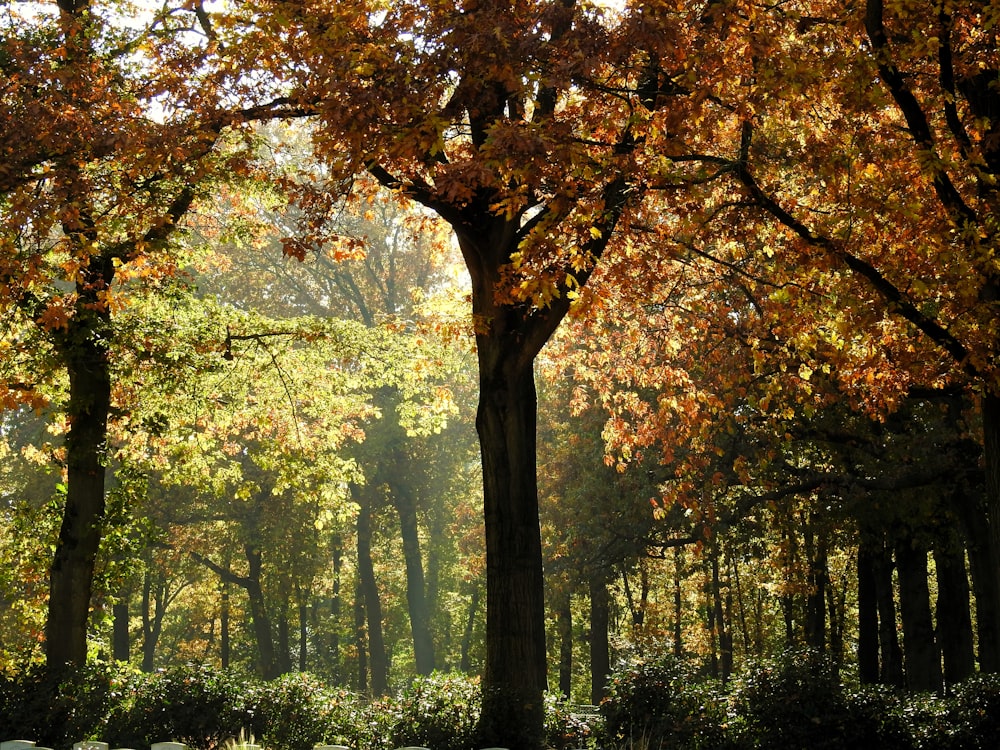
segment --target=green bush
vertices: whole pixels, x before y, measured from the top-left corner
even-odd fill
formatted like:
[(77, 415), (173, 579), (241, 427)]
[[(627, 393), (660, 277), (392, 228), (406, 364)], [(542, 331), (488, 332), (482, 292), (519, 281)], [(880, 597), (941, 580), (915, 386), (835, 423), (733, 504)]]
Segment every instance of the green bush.
[(725, 699), (714, 685), (698, 679), (689, 664), (668, 654), (652, 654), (636, 658), (610, 675), (608, 696), (599, 707), (604, 720), (605, 743), (614, 746), (643, 746), (656, 750), (683, 750), (718, 749), (727, 747)]
[(480, 715), (481, 693), (478, 680), (461, 674), (435, 674), (428, 677), (417, 678), (402, 694), (391, 711), (392, 725), (389, 735), (392, 747), (411, 746), (422, 746), (438, 750), (465, 750), (476, 746), (476, 736)]
[(187, 666), (149, 674), (132, 675), (123, 687), (123, 699), (110, 714), (103, 739), (116, 747), (142, 748), (159, 741), (179, 741), (196, 750), (214, 750), (252, 725), (252, 710), (243, 699), (254, 680), (206, 667)]
[(343, 744), (351, 734), (358, 710), (355, 699), (345, 692), (332, 690), (309, 674), (289, 674), (271, 682), (258, 682), (248, 686), (245, 697), (248, 712), (251, 716), (249, 728), (258, 743), (272, 750), (310, 750), (315, 744)]
[(41, 746), (63, 747), (85, 738), (91, 738), (101, 731), (112, 699), (112, 682), (109, 670), (101, 664), (76, 669), (52, 671), (42, 666), (35, 666), (17, 674), (0, 674), (0, 739), (31, 739)]
[(575, 712), (573, 705), (563, 700), (560, 695), (553, 693), (546, 693), (544, 706), (545, 714), (544, 730), (546, 746), (555, 750), (565, 750), (569, 748), (577, 748), (594, 747), (603, 729), (603, 720), (599, 714), (592, 715)]
[(793, 750), (797, 748), (813, 748), (819, 750), (841, 746), (839, 739), (847, 720), (846, 704), (841, 686), (827, 662), (821, 657), (808, 652), (790, 652), (774, 660), (764, 661), (750, 668), (743, 677), (735, 695), (735, 711), (741, 719), (742, 739), (747, 745), (765, 750)]

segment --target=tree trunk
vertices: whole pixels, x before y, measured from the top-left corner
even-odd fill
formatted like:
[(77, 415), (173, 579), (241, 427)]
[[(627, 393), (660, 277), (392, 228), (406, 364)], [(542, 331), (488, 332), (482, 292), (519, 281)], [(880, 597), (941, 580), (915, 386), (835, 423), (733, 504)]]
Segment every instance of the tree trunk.
[(364, 597), (359, 579), (358, 585), (355, 590), (354, 616), (355, 626), (355, 638), (357, 657), (357, 689), (360, 694), (367, 694), (369, 690), (367, 652), (368, 654), (368, 642), (366, 628), (366, 621)]
[(143, 637), (141, 670), (148, 673), (153, 671), (155, 663), (155, 653), (162, 626), (166, 605), (166, 586), (161, 577), (157, 577), (155, 590), (153, 577), (148, 568), (144, 575), (142, 595), (142, 633)]
[[(385, 695), (388, 691), (388, 665), (383, 636), (381, 603), (371, 553), (372, 529), (370, 504), (366, 498), (361, 501), (357, 524), (357, 544), (359, 581), (365, 609), (367, 625), (367, 637), (371, 671), (371, 689), (376, 696)], [(364, 495), (362, 490), (356, 497)]]
[(813, 513), (810, 518), (805, 535), (805, 550), (809, 567), (808, 578), (809, 589), (806, 599), (805, 628), (805, 638), (807, 647), (818, 652), (823, 652), (826, 648), (826, 601), (827, 555), (825, 541), (821, 538), (817, 539), (813, 527)]
[(309, 608), (304, 599), (298, 605), (299, 617), (298, 671), (303, 672), (307, 671), (308, 655), (308, 634)]
[(589, 583), (590, 603), (590, 632), (591, 682), (591, 703), (597, 705), (607, 696), (607, 682), (610, 671), (609, 625), (610, 619), (608, 590), (603, 575), (599, 572), (592, 572)]
[[(430, 628), (430, 613), (426, 596), (423, 566), (419, 538), (416, 504), (411, 492), (398, 481), (391, 481), (390, 485), (394, 504), (399, 516), (406, 575), (406, 594), (413, 642), (415, 662), (417, 673), (421, 675), (429, 675), (435, 670), (435, 656), (433, 639)], [(401, 461), (405, 461), (401, 451), (395, 449), (398, 467)]]
[(480, 589), (478, 585), (473, 584), (470, 599), (469, 607), (463, 632), (460, 653), (460, 670), (466, 674), (471, 673), (472, 669), (471, 658), (471, 652), (476, 616), (478, 611), (481, 596)]
[(942, 685), (940, 652), (935, 641), (927, 578), (927, 552), (908, 539), (904, 539), (896, 545), (896, 556), (899, 581), (900, 609), (903, 631), (904, 670), (907, 688), (916, 691), (939, 691)]
[(516, 750), (533, 750), (541, 745), (543, 716), (542, 696), (547, 686), (542, 561), (536, 477), (536, 396), (531, 359), (499, 337), (481, 336), (477, 338), (480, 367), (480, 402), (476, 421), (480, 440), (484, 486), (484, 509), (486, 540), (487, 605), (486, 652), (482, 722), (483, 741)]
[(970, 600), (970, 592), (964, 556), (960, 550), (943, 542), (934, 549), (934, 555), (937, 578), (937, 595), (936, 612), (938, 631), (938, 641), (940, 645), (944, 664), (945, 685), (952, 686), (971, 676), (975, 670), (975, 661)]
[(231, 659), (230, 630), (230, 608), (229, 581), (224, 579), (221, 583), (220, 604), (220, 659), (221, 665), (224, 670), (229, 668)]
[(682, 619), (683, 613), (682, 584), (683, 562), (683, 552), (680, 546), (674, 548), (673, 591), (673, 655), (680, 659), (683, 653), (683, 632)]
[(289, 619), (289, 603), (287, 591), (281, 594), (281, 606), (278, 618), (276, 658), (278, 675), (287, 674), (292, 671), (291, 646)]
[[(987, 633), (980, 626), (980, 661), (982, 671), (1000, 672), (1000, 395), (988, 391), (982, 398), (982, 414), (984, 441), (984, 460), (986, 479), (986, 515), (985, 534), (982, 539), (983, 553), (988, 570), (983, 578), (983, 600), (980, 604), (977, 591), (977, 617), (987, 617)], [(987, 648), (983, 647), (985, 636)]]
[(566, 699), (570, 698), (572, 690), (573, 644), (572, 621), (571, 596), (567, 585), (566, 589), (560, 593), (555, 614), (556, 618), (559, 643), (559, 691)]
[(268, 614), (261, 584), (262, 556), (261, 550), (253, 544), (245, 544), (244, 550), (248, 565), (248, 573), (246, 579), (241, 579), (247, 592), (253, 630), (258, 649), (258, 669), (263, 679), (270, 680), (277, 678), (280, 672), (277, 663), (271, 619)]
[(862, 684), (876, 684), (879, 680), (879, 636), (878, 607), (876, 591), (875, 560), (869, 542), (863, 538), (859, 543), (857, 558), (858, 592), (858, 648), (857, 655), (859, 670), (859, 679)]
[(903, 663), (903, 654), (899, 643), (897, 631), (895, 601), (892, 580), (893, 565), (889, 551), (883, 540), (879, 545), (875, 559), (874, 567), (879, 627), (879, 641), (881, 657), (880, 683), (900, 688), (904, 686)]
[(129, 620), (129, 611), (127, 594), (122, 594), (122, 600), (113, 604), (113, 657), (114, 661), (128, 662), (130, 655)]
[(115, 275), (111, 258), (93, 257), (77, 283), (77, 301), (65, 333), (57, 338), (57, 349), (65, 365), (69, 381), (68, 414), (70, 426), (65, 440), (67, 480), (62, 522), (50, 571), (50, 582), (46, 629), (46, 660), (48, 667), (57, 669), (69, 665), (80, 666), (85, 663), (87, 652), (87, 631), (96, 560), (104, 523), (107, 427), (111, 395), (111, 375), (108, 344), (111, 318), (100, 299)]
[(329, 657), (331, 669), (335, 684), (341, 684), (344, 677), (341, 670), (340, 639), (340, 619), (342, 608), (342, 585), (341, 578), (343, 550), (341, 537), (337, 534), (331, 542), (331, 559), (333, 579), (330, 606), (330, 617), (332, 622), (329, 639)]

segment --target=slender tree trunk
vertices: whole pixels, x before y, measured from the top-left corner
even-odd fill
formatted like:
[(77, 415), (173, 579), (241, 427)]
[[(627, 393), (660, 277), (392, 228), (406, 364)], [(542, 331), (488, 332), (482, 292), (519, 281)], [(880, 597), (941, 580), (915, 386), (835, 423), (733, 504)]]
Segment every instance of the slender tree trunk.
[(964, 556), (961, 551), (943, 542), (934, 549), (934, 555), (937, 578), (937, 596), (936, 611), (938, 634), (944, 665), (945, 685), (952, 686), (971, 676), (975, 670), (975, 661), (970, 600), (970, 591)]
[(711, 563), (712, 620), (718, 641), (719, 653), (718, 675), (725, 686), (731, 674), (733, 661), (731, 628), (728, 621), (727, 612), (731, 611), (731, 606), (724, 607), (720, 574), (719, 553), (717, 546), (712, 552)]
[(113, 605), (113, 657), (115, 661), (127, 662), (130, 656), (129, 617), (128, 594), (123, 592), (120, 600)]
[(591, 572), (589, 584), (591, 619), (590, 623), (591, 691), (591, 703), (597, 706), (606, 695), (608, 676), (610, 672), (609, 625), (610, 621), (609, 598), (606, 581), (600, 572)]
[(683, 552), (680, 546), (674, 548), (673, 589), (673, 655), (680, 659), (683, 653), (683, 626), (682, 622), (683, 612), (682, 585), (683, 563)]
[(231, 656), (230, 627), (230, 604), (229, 581), (224, 579), (221, 581), (220, 604), (220, 659), (221, 665), (224, 670), (230, 668)]
[(365, 498), (361, 504), (357, 522), (358, 570), (367, 621), (367, 637), (371, 668), (371, 688), (374, 695), (385, 695), (388, 691), (388, 665), (383, 636), (381, 603), (371, 553), (372, 530), (371, 521), (371, 506)]
[(559, 691), (567, 700), (572, 694), (573, 643), (571, 595), (567, 585), (564, 591), (560, 592), (555, 614), (556, 618), (559, 643)]
[(110, 339), (110, 317), (100, 297), (110, 285), (114, 276), (112, 259), (97, 256), (91, 259), (78, 284), (75, 313), (68, 321), (66, 331), (57, 340), (57, 349), (65, 365), (69, 382), (68, 413), (70, 426), (65, 440), (67, 480), (62, 522), (50, 571), (50, 582), (46, 629), (46, 663), (51, 668), (85, 664), (87, 651), (87, 631), (96, 560), (104, 522), (107, 426), (111, 400), (111, 376), (108, 343)]
[(903, 687), (904, 683), (902, 650), (899, 643), (897, 630), (895, 600), (892, 579), (893, 564), (889, 550), (884, 541), (879, 544), (874, 567), (879, 627), (879, 641), (881, 657), (880, 682), (885, 685)]
[(806, 597), (805, 634), (806, 646), (818, 652), (823, 652), (826, 648), (826, 603), (827, 559), (826, 544), (822, 538), (817, 539), (813, 527), (814, 517), (811, 513), (805, 536), (805, 547), (809, 568), (808, 580), (809, 591)]
[(900, 611), (903, 629), (904, 669), (907, 689), (918, 691), (940, 691), (942, 685), (940, 652), (935, 641), (927, 578), (927, 554), (925, 550), (914, 545), (911, 540), (904, 539), (895, 545), (900, 596)]
[(340, 621), (342, 606), (342, 565), (343, 551), (342, 540), (338, 534), (331, 542), (331, 561), (333, 577), (333, 587), (330, 604), (330, 616), (332, 624), (330, 628), (329, 642), (329, 658), (335, 683), (340, 684), (343, 678), (340, 649)]
[(303, 672), (307, 671), (308, 655), (308, 637), (309, 607), (303, 598), (298, 607), (299, 616), (298, 671)]
[(292, 671), (290, 625), (289, 627), (289, 600), (287, 590), (281, 593), (281, 607), (278, 614), (277, 641), (276, 656), (277, 670), (279, 674), (287, 674)]
[(470, 597), (470, 601), (463, 632), (460, 653), (460, 670), (466, 674), (471, 673), (472, 669), (471, 658), (471, 651), (476, 618), (479, 607), (481, 595), (479, 585), (473, 585)]
[(153, 671), (155, 664), (155, 653), (161, 631), (166, 605), (166, 586), (161, 578), (157, 577), (155, 589), (153, 576), (148, 569), (144, 575), (143, 582), (141, 611), (143, 640), (141, 670), (148, 673)]
[(363, 695), (369, 693), (368, 666), (368, 644), (364, 596), (359, 579), (355, 592), (354, 616), (355, 624), (355, 637), (357, 657), (357, 688), (359, 693)]
[(857, 655), (859, 670), (859, 677), (861, 684), (876, 684), (879, 680), (879, 636), (878, 607), (876, 590), (875, 561), (869, 542), (862, 536), (858, 549), (857, 563), (858, 585), (858, 650)]
[[(430, 613), (426, 596), (423, 566), (419, 538), (416, 504), (411, 492), (400, 482), (394, 480), (391, 484), (393, 501), (399, 516), (406, 575), (406, 593), (417, 674), (430, 675), (435, 669), (434, 645), (430, 627)], [(397, 464), (401, 461), (405, 462), (402, 451), (396, 450)]]
[(751, 653), (751, 647), (746, 614), (745, 599), (745, 595), (741, 583), (739, 565), (736, 557), (727, 546), (727, 558), (729, 565), (732, 584), (735, 588), (736, 594), (736, 603), (738, 611), (740, 630), (744, 656)]

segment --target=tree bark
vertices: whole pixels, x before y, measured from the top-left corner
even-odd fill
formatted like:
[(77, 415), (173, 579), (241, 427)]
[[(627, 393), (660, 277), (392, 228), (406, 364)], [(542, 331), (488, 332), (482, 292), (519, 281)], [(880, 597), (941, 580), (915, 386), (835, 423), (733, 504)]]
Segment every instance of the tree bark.
[(571, 696), (572, 690), (573, 644), (571, 595), (567, 587), (559, 596), (555, 614), (556, 618), (559, 643), (559, 691), (567, 700)]
[(927, 578), (927, 552), (922, 548), (915, 545), (911, 539), (904, 539), (895, 545), (900, 597), (900, 611), (903, 629), (904, 670), (907, 688), (916, 691), (940, 691), (942, 684), (940, 652), (935, 641)]
[(680, 546), (674, 548), (673, 589), (673, 655), (679, 659), (683, 653), (683, 627), (682, 618), (683, 614), (682, 583), (683, 561), (683, 552)]
[(113, 605), (113, 657), (114, 661), (128, 662), (130, 655), (129, 618), (129, 611), (127, 593), (122, 599)]
[(902, 650), (899, 643), (896, 622), (896, 612), (892, 578), (893, 565), (890, 552), (884, 541), (879, 543), (874, 566), (879, 627), (879, 641), (881, 657), (880, 672), (880, 684), (903, 688), (904, 682)]
[(245, 579), (240, 579), (247, 593), (253, 630), (258, 649), (258, 669), (263, 679), (272, 680), (279, 676), (280, 672), (277, 661), (271, 620), (267, 612), (266, 604), (261, 583), (262, 559), (261, 549), (249, 543), (244, 546), (244, 551), (248, 564), (248, 573)]
[(952, 686), (971, 676), (975, 670), (975, 661), (970, 600), (970, 589), (965, 564), (965, 558), (961, 551), (943, 542), (934, 549), (934, 556), (937, 579), (937, 594), (936, 611), (938, 631), (938, 641), (940, 645), (944, 664), (945, 685)]
[(810, 513), (810, 518), (805, 535), (805, 550), (809, 567), (808, 577), (809, 589), (806, 599), (805, 628), (806, 646), (818, 652), (823, 652), (826, 648), (826, 595), (827, 573), (827, 554), (825, 541), (821, 537), (817, 539), (812, 524), (814, 515)]
[[(989, 615), (987, 633), (980, 632), (980, 661), (982, 671), (1000, 672), (1000, 395), (988, 390), (982, 399), (982, 413), (984, 444), (983, 452), (986, 478), (986, 533), (982, 541), (985, 560), (988, 566), (982, 588), (984, 606), (980, 604), (977, 592), (977, 611)], [(984, 635), (987, 640), (987, 648), (984, 655), (983, 641)]]
[(361, 592), (363, 599), (367, 624), (367, 637), (370, 662), (372, 692), (378, 696), (388, 693), (388, 665), (383, 636), (381, 603), (371, 553), (372, 532), (370, 504), (361, 492), (355, 495), (362, 498), (357, 523), (357, 536), (358, 570)]
[(355, 592), (354, 613), (356, 650), (357, 654), (357, 691), (363, 695), (369, 693), (368, 664), (368, 645), (364, 597), (359, 579)]
[[(406, 593), (417, 674), (430, 675), (435, 670), (435, 649), (430, 627), (430, 612), (427, 601), (423, 566), (419, 538), (416, 503), (408, 487), (403, 486), (403, 482), (391, 481), (392, 498), (399, 516), (406, 576)], [(397, 457), (397, 466), (405, 466), (405, 458), (398, 449), (393, 452)]]
[(607, 694), (607, 682), (610, 670), (609, 624), (610, 620), (609, 599), (606, 581), (600, 572), (592, 572), (589, 583), (590, 603), (590, 632), (591, 682), (591, 704), (598, 705)]
[[(483, 741), (516, 750), (533, 750), (541, 745), (543, 717), (542, 695), (547, 686), (541, 542), (540, 538), (536, 476), (536, 396), (532, 363), (519, 346), (500, 336), (479, 336), (477, 340), (480, 365), (480, 402), (476, 421), (480, 440), (484, 486), (484, 511), (486, 538), (487, 604), (486, 653), (482, 722)], [(490, 297), (496, 293), (491, 284)]]
[(77, 285), (77, 301), (64, 333), (56, 338), (57, 350), (65, 365), (69, 382), (68, 416), (70, 426), (65, 440), (67, 481), (62, 523), (50, 571), (49, 597), (46, 624), (46, 663), (52, 669), (85, 664), (87, 651), (87, 630), (95, 567), (105, 514), (105, 454), (111, 395), (111, 375), (108, 343), (110, 339), (110, 316), (101, 298), (112, 282), (115, 273), (112, 259), (95, 255), (82, 273)]
[(858, 589), (858, 648), (857, 655), (859, 670), (859, 679), (862, 684), (876, 684), (879, 680), (879, 627), (878, 618), (877, 587), (874, 567), (875, 561), (869, 542), (863, 538), (858, 546), (857, 561)]
[(471, 673), (472, 669), (471, 656), (471, 651), (476, 617), (478, 612), (481, 595), (479, 586), (473, 583), (470, 597), (470, 601), (462, 638), (460, 652), (460, 670), (465, 673)]

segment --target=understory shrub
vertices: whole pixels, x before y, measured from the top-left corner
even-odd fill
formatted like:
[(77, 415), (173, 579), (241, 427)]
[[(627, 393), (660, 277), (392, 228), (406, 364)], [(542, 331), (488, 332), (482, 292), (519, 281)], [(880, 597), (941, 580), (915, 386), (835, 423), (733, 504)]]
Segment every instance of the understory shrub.
[(103, 739), (115, 747), (142, 748), (160, 741), (183, 742), (195, 750), (216, 750), (228, 739), (239, 736), (240, 732), (251, 725), (252, 711), (245, 701), (248, 679), (234, 674), (206, 667), (185, 666), (153, 673), (125, 675), (122, 679), (123, 698), (110, 712)]
[(545, 718), (544, 733), (546, 746), (555, 750), (566, 750), (570, 748), (594, 748), (603, 731), (604, 722), (600, 714), (581, 713), (577, 707), (564, 700), (560, 695), (548, 692), (545, 696)]
[(476, 735), (480, 714), (481, 692), (478, 679), (458, 674), (436, 674), (415, 679), (394, 702), (389, 714), (392, 724), (387, 736), (388, 748), (407, 746), (421, 746), (439, 750), (463, 750), (476, 747)]
[(103, 729), (104, 720), (115, 697), (110, 671), (103, 665), (93, 665), (71, 670), (54, 670), (38, 665), (16, 674), (0, 673), (0, 739), (30, 738), (41, 746), (58, 747), (71, 746), (73, 742), (92, 737)]
[(345, 691), (332, 690), (316, 678), (306, 673), (293, 673), (270, 682), (254, 681), (244, 693), (249, 718), (249, 727), (257, 743), (274, 750), (310, 750), (317, 744), (343, 744), (352, 731), (358, 708), (356, 698)]
[(607, 697), (600, 706), (604, 722), (605, 745), (623, 747), (647, 747), (653, 750), (720, 750), (727, 746), (725, 698), (714, 684), (698, 679), (691, 665), (667, 653), (655, 653), (635, 657), (610, 675)]

